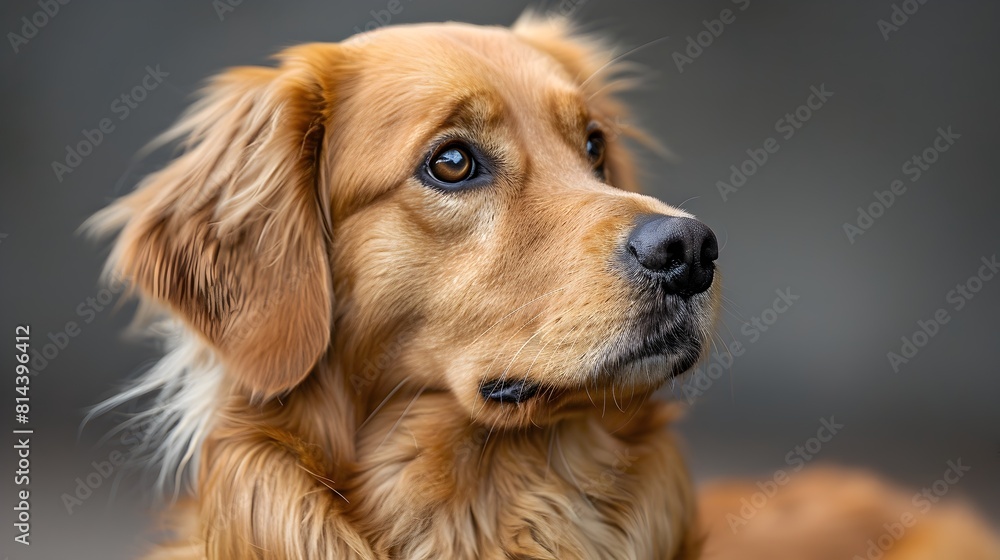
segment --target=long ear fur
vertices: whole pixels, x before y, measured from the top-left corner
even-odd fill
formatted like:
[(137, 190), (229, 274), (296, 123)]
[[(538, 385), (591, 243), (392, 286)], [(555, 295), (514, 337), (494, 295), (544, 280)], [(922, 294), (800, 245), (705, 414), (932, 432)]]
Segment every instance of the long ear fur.
[(99, 232), (121, 231), (108, 262), (108, 272), (126, 277), (145, 297), (171, 309), (216, 350), (236, 383), (257, 398), (268, 398), (297, 386), (329, 346), (332, 300), (327, 240), (329, 229), (321, 177), (326, 174), (320, 161), (325, 131), (333, 103), (331, 85), (324, 81), (339, 58), (336, 45), (305, 45), (283, 52), (278, 68), (250, 67), (232, 69), (211, 81), (203, 96), (159, 142), (181, 139), (184, 152), (164, 169), (146, 178), (135, 191), (93, 217), (86, 225)]

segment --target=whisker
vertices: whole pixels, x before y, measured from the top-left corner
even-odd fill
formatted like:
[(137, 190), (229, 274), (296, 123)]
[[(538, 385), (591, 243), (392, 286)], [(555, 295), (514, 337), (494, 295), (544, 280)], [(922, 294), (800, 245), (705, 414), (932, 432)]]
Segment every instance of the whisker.
[(333, 492), (343, 499), (346, 503), (350, 503), (348, 499), (332, 485), (334, 481), (330, 479), (313, 472), (304, 466), (300, 464), (298, 466), (303, 470), (312, 476)]
[(609, 433), (609, 435), (613, 435), (627, 427), (638, 415), (641, 409), (637, 407), (632, 413), (626, 420), (626, 421)]
[(684, 205), (693, 200), (700, 198), (700, 195), (696, 195), (691, 197), (680, 203), (677, 207), (683, 209)]
[(504, 320), (522, 309), (544, 297), (545, 297), (566, 289), (566, 286), (564, 286), (545, 293), (529, 301), (505, 315), (498, 320), (491, 326), (475, 338), (470, 345), (474, 344)]
[(593, 92), (588, 96), (587, 101), (591, 101), (595, 97), (608, 90), (610, 90), (612, 94), (617, 91), (624, 91), (635, 88), (639, 84), (643, 82), (636, 78), (618, 78), (620, 79), (611, 80)]
[(720, 254), (723, 250), (724, 250), (728, 242), (729, 237), (728, 232), (728, 228), (724, 229), (725, 238), (719, 249)]
[(593, 399), (589, 392), (589, 388), (587, 384), (585, 382), (583, 385), (585, 392), (590, 400), (590, 401), (595, 408), (597, 408), (596, 402)]
[(639, 51), (669, 38), (669, 36), (663, 36), (633, 48), (613, 58), (593, 72), (590, 77), (589, 77), (580, 84), (581, 90), (602, 72), (624, 58)]
[(745, 323), (746, 321), (740, 314), (741, 309), (739, 304), (732, 300), (727, 297), (724, 294), (721, 296), (722, 300), (722, 308), (735, 318), (741, 323)]
[(417, 400), (425, 390), (423, 386), (414, 396), (410, 401), (397, 420), (376, 448), (375, 451), (377, 451), (381, 448), (403, 420)]
[(733, 318), (740, 322), (742, 324), (746, 323), (746, 320), (741, 316), (729, 309), (725, 304), (726, 303), (724, 300), (722, 307), (723, 311), (724, 311)]
[(629, 408), (632, 404), (633, 401), (635, 397), (635, 387), (634, 385), (631, 387), (629, 401), (626, 405), (626, 408)]
[(723, 286), (722, 292), (720, 295), (724, 301), (728, 302), (736, 308), (739, 309), (742, 307), (739, 304), (724, 294), (729, 291), (728, 286)]
[[(520, 347), (511, 359), (501, 375), (501, 380), (505, 378), (510, 369), (513, 365), (513, 363), (526, 346), (537, 336), (541, 333), (538, 331), (531, 335)], [(524, 380), (527, 380), (527, 376), (525, 376)]]
[(558, 438), (558, 433), (556, 433), (556, 446), (561, 457), (571, 483), (580, 493), (580, 494), (593, 511), (596, 511), (596, 508), (585, 491), (580, 485), (577, 480), (561, 446), (561, 442)]
[(611, 384), (613, 402), (615, 406), (619, 411), (624, 412), (624, 408), (623, 410), (617, 401), (617, 400), (615, 392), (615, 384), (613, 381)]
[(368, 423), (383, 407), (391, 398), (412, 376), (407, 376), (406, 378), (399, 382), (370, 414), (356, 429), (356, 433), (361, 431)]
[[(505, 347), (517, 334), (541, 315), (544, 311), (535, 315), (529, 319), (510, 335), (504, 342), (502, 346)], [(501, 349), (487, 367), (486, 370), (488, 372), (492, 370), (493, 366), (503, 353), (503, 349)], [(517, 355), (515, 354), (506, 368), (500, 378), (501, 382), (505, 380), (507, 372), (512, 364)], [(475, 421), (478, 414), (475, 402), (474, 404), (470, 420)], [(533, 335), (527, 340), (529, 341), (535, 336)], [(481, 404), (485, 407), (485, 403)], [(518, 355), (520, 352), (519, 348)], [(524, 345), (522, 345), (523, 350)]]
[(724, 349), (727, 355), (731, 359), (733, 359), (733, 356), (727, 344), (723, 338), (716, 332), (711, 332), (711, 338), (714, 343), (716, 343), (716, 346)]
[[(729, 368), (730, 391), (731, 395), (731, 401), (735, 402), (734, 370), (734, 365)], [(727, 331), (734, 342), (736, 339), (728, 325), (723, 320), (721, 324)], [(735, 358), (729, 350), (728, 346), (726, 346), (726, 350), (735, 365)]]
[(554, 444), (556, 431), (554, 427), (550, 432), (548, 451), (547, 458), (545, 476), (546, 481), (551, 468), (552, 449)]
[[(549, 341), (542, 345), (536, 354), (531, 363), (527, 369), (526, 374), (530, 372), (536, 363), (538, 358), (551, 341)], [(545, 339), (545, 335), (542, 335), (541, 339)], [(539, 331), (540, 334), (543, 331)]]
[(497, 424), (496, 419), (491, 425), (490, 429), (482, 445), (482, 448), (479, 460), (479, 465), (481, 465), (484, 456), (491, 436), (493, 431)]
[[(559, 340), (555, 346), (556, 348), (560, 345), (573, 333), (573, 329), (571, 327)], [(554, 360), (554, 356), (550, 356), (547, 361), (545, 369), (550, 372), (551, 368), (550, 367)], [(555, 319), (558, 320), (562, 319), (562, 315)]]

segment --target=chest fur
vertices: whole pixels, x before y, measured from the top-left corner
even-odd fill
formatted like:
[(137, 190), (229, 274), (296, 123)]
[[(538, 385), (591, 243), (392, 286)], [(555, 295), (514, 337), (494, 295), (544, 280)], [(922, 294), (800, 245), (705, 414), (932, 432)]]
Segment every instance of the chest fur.
[(378, 554), (393, 558), (532, 558), (669, 559), (682, 557), (694, 513), (689, 477), (666, 427), (667, 414), (659, 402), (614, 429), (615, 420), (596, 415), (562, 421), (544, 428), (502, 432), (456, 420), (453, 415), (436, 414), (440, 404), (431, 399), (398, 411), (387, 406), (384, 422), (374, 422), (360, 433), (357, 470), (347, 494), (351, 502), (351, 516)]

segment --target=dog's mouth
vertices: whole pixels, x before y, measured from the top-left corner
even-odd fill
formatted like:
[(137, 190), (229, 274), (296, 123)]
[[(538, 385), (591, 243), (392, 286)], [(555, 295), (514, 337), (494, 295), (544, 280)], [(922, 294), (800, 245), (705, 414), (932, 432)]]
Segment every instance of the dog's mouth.
[(665, 379), (679, 375), (693, 367), (701, 355), (703, 344), (701, 336), (692, 328), (673, 328), (669, 326), (656, 325), (641, 329), (632, 337), (623, 336), (607, 354), (601, 367), (605, 375), (612, 375), (642, 362), (660, 362), (661, 369), (665, 368)]
[(485, 400), (500, 403), (521, 403), (535, 396), (538, 392), (540, 388), (540, 384), (530, 380), (497, 379), (483, 383), (479, 389), (480, 394)]
[[(584, 384), (597, 386), (626, 383), (631, 376), (638, 383), (647, 383), (651, 379), (657, 379), (662, 382), (690, 370), (701, 357), (704, 341), (692, 321), (668, 322), (645, 323), (641, 328), (634, 328), (609, 344)], [(483, 381), (478, 388), (479, 394), (485, 401), (503, 404), (521, 404), (545, 392), (560, 391), (558, 387), (546, 385), (540, 381), (526, 378), (505, 377)]]

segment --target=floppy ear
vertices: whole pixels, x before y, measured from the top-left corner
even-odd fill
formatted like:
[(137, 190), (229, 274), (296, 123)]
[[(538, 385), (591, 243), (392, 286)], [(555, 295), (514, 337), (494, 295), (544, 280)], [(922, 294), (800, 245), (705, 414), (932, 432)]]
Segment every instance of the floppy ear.
[(214, 347), (236, 382), (257, 398), (268, 398), (292, 388), (303, 380), (329, 345), (332, 299), (327, 240), (329, 229), (325, 213), (329, 200), (321, 180), (326, 176), (320, 158), (333, 101), (330, 83), (339, 59), (337, 45), (300, 46), (281, 53), (278, 68), (248, 67), (233, 69), (213, 79), (197, 103), (158, 142), (182, 139), (183, 153), (157, 173), (147, 177), (135, 191), (93, 217), (88, 225), (99, 231), (121, 230), (108, 264), (110, 272), (120, 274), (148, 298), (171, 309)]

